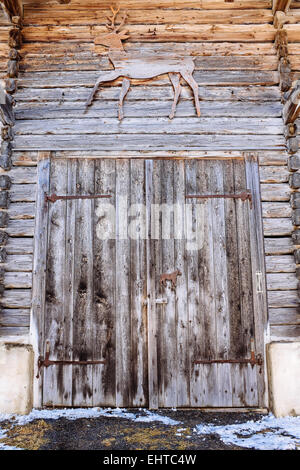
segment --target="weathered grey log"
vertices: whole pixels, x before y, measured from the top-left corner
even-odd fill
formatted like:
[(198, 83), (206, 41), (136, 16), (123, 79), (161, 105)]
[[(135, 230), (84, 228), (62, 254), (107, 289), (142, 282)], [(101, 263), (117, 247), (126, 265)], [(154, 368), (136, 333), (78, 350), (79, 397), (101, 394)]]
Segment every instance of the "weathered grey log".
[(10, 189), (11, 185), (11, 180), (9, 176), (7, 175), (0, 175), (0, 189), (5, 190)]
[(293, 192), (291, 196), (291, 205), (293, 209), (300, 209), (300, 193), (296, 192)]
[(296, 249), (294, 252), (294, 256), (295, 262), (297, 265), (300, 264), (300, 249)]
[(298, 152), (299, 148), (299, 139), (296, 137), (294, 137), (287, 140), (287, 149), (290, 154), (294, 154)]
[(291, 174), (289, 179), (289, 183), (291, 187), (291, 188), (295, 189), (299, 189), (300, 187), (300, 172), (296, 172), (298, 173)]
[(296, 270), (296, 276), (299, 281), (300, 279), (300, 267), (297, 267)]
[(291, 92), (288, 99), (285, 104), (283, 110), (283, 119), (285, 124), (292, 123), (299, 117), (300, 111), (300, 85), (297, 85)]
[(4, 247), (0, 247), (0, 263), (4, 263), (6, 262), (7, 256), (6, 249)]
[(3, 281), (5, 274), (5, 270), (3, 266), (1, 266), (0, 269), (0, 281)]
[(6, 245), (8, 239), (8, 235), (5, 231), (1, 230), (0, 231), (0, 245)]
[(1, 155), (0, 160), (0, 167), (7, 171), (11, 169), (12, 165), (12, 161), (11, 156), (10, 154), (3, 154), (5, 155)]
[(9, 59), (12, 60), (18, 60), (20, 58), (19, 53), (17, 49), (10, 49), (9, 54)]
[(1, 92), (0, 101), (0, 116), (1, 122), (5, 125), (11, 126), (14, 125), (15, 120), (12, 105), (13, 100), (12, 96), (7, 93), (6, 92), (1, 86), (0, 88), (0, 94)]
[(9, 199), (9, 192), (7, 191), (1, 191), (0, 194), (0, 208), (8, 209)]
[(9, 220), (9, 216), (7, 212), (3, 211), (0, 211), (0, 228), (3, 228), (7, 226)]
[[(2, 127), (1, 132), (1, 136), (2, 140), (10, 141), (13, 137), (13, 132), (11, 126), (6, 125)], [(5, 153), (2, 148), (1, 153)], [(11, 146), (9, 150), (10, 152), (11, 148)]]
[(16, 80), (12, 78), (7, 78), (5, 81), (5, 88), (7, 92), (7, 93), (12, 94), (16, 91), (17, 86), (16, 84)]
[(294, 156), (290, 156), (288, 160), (288, 167), (289, 171), (296, 171), (300, 169), (300, 155), (292, 155)]
[(292, 240), (295, 246), (296, 245), (300, 245), (300, 230), (298, 229), (299, 230), (295, 230), (292, 234)]
[(299, 226), (300, 224), (300, 209), (295, 209), (292, 214), (292, 221), (293, 225), (295, 225)]
[(19, 72), (19, 62), (16, 60), (12, 60), (8, 61), (7, 69), (7, 73), (8, 77), (13, 78), (17, 77)]
[(5, 288), (3, 283), (1, 281), (0, 284), (0, 296), (2, 296), (4, 292)]
[(291, 138), (296, 136), (297, 134), (297, 127), (296, 123), (290, 123), (284, 126), (284, 135), (286, 139)]
[(9, 47), (18, 49), (19, 48), (21, 47), (22, 43), (22, 34), (19, 28), (18, 27), (14, 27), (16, 28), (11, 29), (9, 33), (9, 39), (8, 41)]

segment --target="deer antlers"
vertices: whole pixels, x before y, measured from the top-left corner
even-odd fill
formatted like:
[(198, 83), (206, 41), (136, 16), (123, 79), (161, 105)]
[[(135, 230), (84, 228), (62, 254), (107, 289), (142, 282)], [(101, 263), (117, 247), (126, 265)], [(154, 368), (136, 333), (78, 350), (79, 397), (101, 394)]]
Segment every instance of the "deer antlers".
[(118, 26), (115, 25), (115, 21), (118, 14), (120, 10), (120, 7), (115, 10), (112, 6), (110, 8), (112, 12), (112, 18), (108, 17), (107, 18), (110, 23), (106, 23), (106, 26), (109, 31), (118, 33), (120, 30), (124, 25), (127, 19), (127, 12), (124, 13), (124, 16), (121, 22)]

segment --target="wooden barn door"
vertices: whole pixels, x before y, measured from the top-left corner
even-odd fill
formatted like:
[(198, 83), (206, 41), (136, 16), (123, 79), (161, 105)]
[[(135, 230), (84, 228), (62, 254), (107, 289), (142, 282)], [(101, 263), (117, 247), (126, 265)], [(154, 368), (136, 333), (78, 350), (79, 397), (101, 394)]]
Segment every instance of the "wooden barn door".
[[(259, 182), (256, 163), (249, 158), (246, 164), (244, 160), (211, 160), (153, 161), (147, 163), (147, 183), (148, 199), (155, 204), (177, 205), (179, 211), (185, 206), (185, 237), (166, 237), (166, 213), (161, 217), (155, 239), (149, 237), (147, 257), (149, 261), (148, 283), (149, 305), (149, 371), (150, 405), (154, 407), (253, 407), (264, 406), (263, 331), (266, 311), (262, 233), (260, 214)], [(168, 281), (164, 287), (160, 281), (160, 273), (170, 273), (179, 271), (176, 288)], [(178, 233), (179, 229), (175, 229), (175, 218), (171, 219), (171, 233)]]
[[(257, 170), (256, 162), (240, 160), (159, 160), (125, 159), (79, 160), (72, 159), (51, 161), (46, 207), (47, 249), (43, 327), (41, 333), (41, 375), (44, 406), (90, 406), (211, 407), (255, 407), (264, 405), (264, 364), (258, 364), (260, 354), (263, 359), (263, 334), (265, 307), (263, 256), (260, 233), (261, 226)], [(252, 197), (243, 195), (248, 190)]]

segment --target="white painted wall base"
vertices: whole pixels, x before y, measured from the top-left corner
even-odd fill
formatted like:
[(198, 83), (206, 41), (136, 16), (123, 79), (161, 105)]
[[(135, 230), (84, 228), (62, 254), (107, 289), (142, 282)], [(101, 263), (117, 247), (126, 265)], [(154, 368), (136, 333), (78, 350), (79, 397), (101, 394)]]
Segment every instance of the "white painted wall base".
[(292, 416), (300, 415), (300, 342), (287, 343), (281, 342), (270, 343), (268, 347), (269, 384), (272, 410), (275, 416), (279, 417), (291, 415)]
[(26, 414), (30, 412), (32, 408), (33, 365), (33, 351), (31, 345), (4, 341), (0, 343), (0, 413), (9, 413)]

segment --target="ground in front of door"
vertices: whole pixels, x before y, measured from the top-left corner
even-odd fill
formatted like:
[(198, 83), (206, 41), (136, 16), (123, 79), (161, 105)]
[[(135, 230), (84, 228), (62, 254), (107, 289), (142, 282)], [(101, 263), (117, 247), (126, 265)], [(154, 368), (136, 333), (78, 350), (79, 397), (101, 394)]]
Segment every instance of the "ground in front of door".
[(300, 417), (290, 417), (277, 419), (270, 415), (264, 415), (256, 413), (239, 413), (203, 412), (195, 410), (184, 411), (176, 410), (153, 412), (146, 410), (131, 410), (91, 408), (93, 409), (59, 410), (35, 410), (28, 416), (0, 416), (0, 450), (8, 450), (16, 448), (26, 450), (181, 450), (256, 449), (300, 449)]

